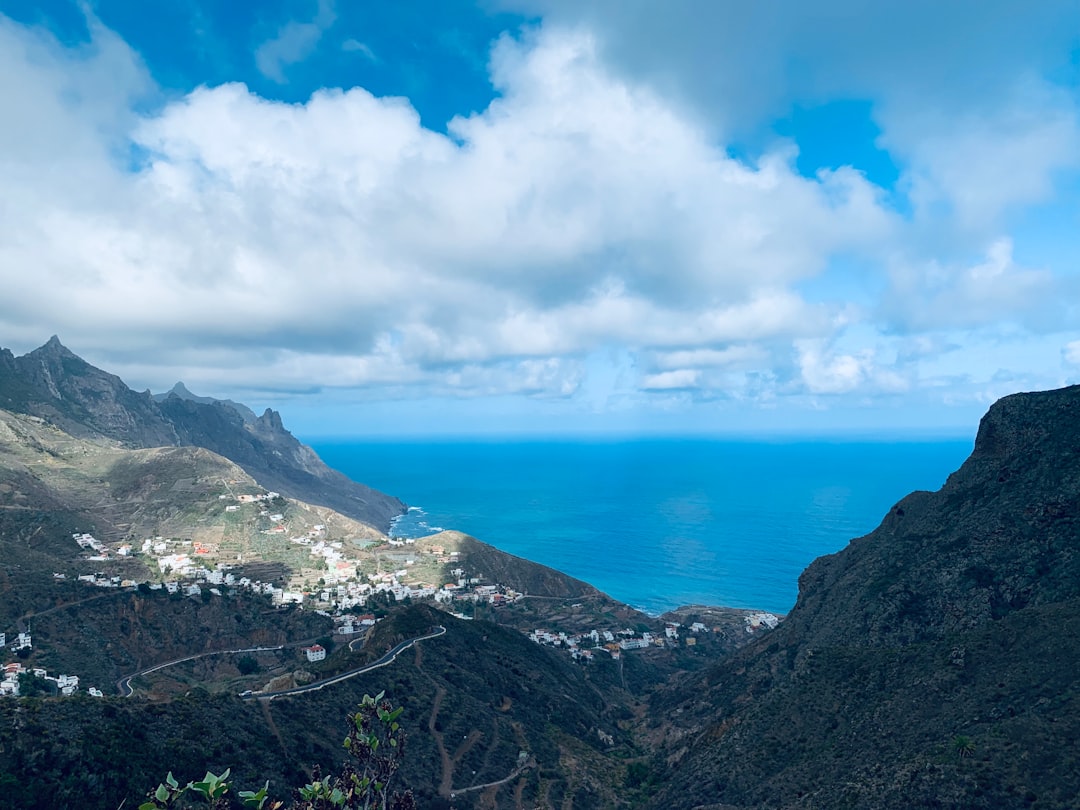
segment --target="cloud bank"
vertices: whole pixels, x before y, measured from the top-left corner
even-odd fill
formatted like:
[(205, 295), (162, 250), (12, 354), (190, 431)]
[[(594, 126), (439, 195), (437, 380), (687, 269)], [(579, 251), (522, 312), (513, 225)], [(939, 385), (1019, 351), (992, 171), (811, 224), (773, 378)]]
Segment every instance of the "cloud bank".
[[(0, 326), (11, 346), (29, 348), (56, 331), (75, 349), (104, 358), (138, 381), (161, 390), (179, 378), (211, 391), (309, 392), (321, 388), (362, 389), (393, 397), (523, 395), (571, 399), (582, 390), (594, 358), (615, 348), (635, 359), (631, 396), (772, 402), (781, 397), (818, 406), (824, 397), (890, 398), (948, 387), (954, 397), (978, 397), (1000, 370), (992, 348), (1004, 338), (1050, 357), (1036, 368), (1011, 369), (1052, 385), (1076, 365), (1076, 311), (1069, 306), (1067, 272), (1017, 261), (1010, 212), (1055, 200), (1080, 159), (1076, 88), (1055, 85), (1012, 52), (986, 80), (1003, 88), (995, 103), (966, 88), (968, 75), (917, 103), (914, 90), (934, 83), (932, 74), (895, 81), (872, 59), (856, 79), (844, 79), (867, 51), (822, 57), (804, 92), (874, 95), (882, 142), (903, 168), (896, 189), (883, 189), (849, 166), (800, 174), (795, 142), (775, 138), (752, 157), (736, 156), (723, 135), (790, 102), (770, 60), (733, 49), (698, 83), (678, 80), (677, 13), (663, 24), (646, 55), (631, 65), (623, 52), (642, 33), (545, 3), (552, 22), (494, 43), (489, 70), (499, 95), (486, 110), (450, 121), (445, 134), (426, 129), (408, 99), (376, 97), (360, 87), (321, 90), (301, 105), (262, 99), (240, 83), (207, 87), (161, 102), (136, 52), (99, 24), (89, 45), (68, 49), (47, 33), (0, 18), (0, 100), (13, 126), (0, 129), (0, 266), (4, 284)], [(289, 23), (255, 53), (263, 74), (284, 82), (288, 65), (308, 56), (335, 15), (325, 3), (312, 23)], [(769, 31), (750, 18), (759, 42), (805, 51), (793, 30)], [(735, 44), (740, 21), (733, 16), (720, 35)], [(746, 99), (755, 76), (763, 77), (761, 98)], [(930, 356), (911, 349), (917, 340), (937, 348)]]

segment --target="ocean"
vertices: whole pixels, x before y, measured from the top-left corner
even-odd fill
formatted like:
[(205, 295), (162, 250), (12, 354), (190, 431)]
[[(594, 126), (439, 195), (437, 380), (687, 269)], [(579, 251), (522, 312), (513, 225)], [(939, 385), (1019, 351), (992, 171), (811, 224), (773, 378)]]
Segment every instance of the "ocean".
[(786, 613), (796, 601), (798, 576), (814, 558), (840, 550), (851, 539), (872, 531), (895, 502), (915, 489), (937, 490), (971, 451), (972, 441), (847, 442), (644, 439), (619, 441), (539, 440), (323, 441), (311, 445), (326, 462), (354, 479), (400, 498), (413, 508), (394, 526), (397, 536), (419, 537), (441, 529), (458, 529), (505, 551), (544, 564), (590, 583), (613, 597), (654, 615), (683, 604), (732, 606)]

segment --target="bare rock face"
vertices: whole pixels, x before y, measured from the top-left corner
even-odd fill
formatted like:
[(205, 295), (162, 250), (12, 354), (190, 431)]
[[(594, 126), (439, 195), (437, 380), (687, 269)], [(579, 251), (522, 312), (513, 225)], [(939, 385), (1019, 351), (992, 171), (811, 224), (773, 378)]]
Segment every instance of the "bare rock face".
[(120, 378), (92, 366), (71, 352), (54, 336), (44, 346), (14, 360), (14, 372), (19, 378), (23, 408), (13, 409), (46, 418), (73, 435), (86, 436), (96, 433), (130, 446), (147, 447), (172, 445), (177, 443), (177, 434), (159, 412), (149, 395), (136, 393), (127, 387)]
[(392, 519), (405, 510), (403, 502), (351, 480), (326, 466), (312, 449), (298, 441), (283, 425), (279, 414), (269, 409), (259, 418), (239, 403), (195, 396), (180, 385), (163, 398), (130, 390), (119, 377), (98, 369), (71, 352), (55, 336), (42, 347), (16, 359), (8, 350), (0, 350), (0, 408), (41, 417), (79, 438), (105, 438), (132, 449), (168, 446), (194, 446), (208, 449), (236, 463), (264, 487), (307, 502), (328, 507), (386, 532)]

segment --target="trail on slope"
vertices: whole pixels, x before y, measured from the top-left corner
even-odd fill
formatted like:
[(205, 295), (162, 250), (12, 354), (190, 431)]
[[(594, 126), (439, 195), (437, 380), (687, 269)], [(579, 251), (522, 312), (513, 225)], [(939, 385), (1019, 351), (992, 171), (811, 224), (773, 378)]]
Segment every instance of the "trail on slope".
[(445, 746), (442, 733), (436, 730), (437, 717), (443, 700), (446, 694), (446, 690), (436, 682), (434, 678), (428, 674), (422, 665), (422, 649), (417, 645), (414, 661), (417, 670), (434, 685), (436, 692), (432, 705), (432, 710), (428, 720), (428, 729), (436, 744), (439, 753), (441, 765), (441, 771), (439, 787), (439, 794), (445, 797), (449, 796), (452, 790), (453, 765)]
[(283, 738), (272, 717), (269, 701), (257, 701), (261, 708), (263, 714), (268, 726), (278, 742), (284, 755), (288, 758), (290, 756), (290, 752)]

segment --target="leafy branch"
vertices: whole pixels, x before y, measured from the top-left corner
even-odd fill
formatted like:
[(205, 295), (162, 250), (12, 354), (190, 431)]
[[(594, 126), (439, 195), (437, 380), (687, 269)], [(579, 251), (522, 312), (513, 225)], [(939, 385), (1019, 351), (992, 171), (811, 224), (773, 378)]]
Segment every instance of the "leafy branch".
[[(316, 766), (313, 781), (297, 789), (296, 797), (286, 810), (415, 810), (416, 804), (411, 791), (392, 792), (389, 785), (400, 767), (404, 752), (405, 733), (398, 721), (404, 707), (394, 708), (381, 692), (373, 697), (365, 694), (356, 711), (348, 715), (348, 733), (342, 745), (351, 755), (340, 774), (323, 779)], [(193, 806), (192, 802), (208, 806), (210, 810), (225, 810), (232, 806), (228, 794), (233, 785), (227, 782), (231, 769), (227, 769), (218, 776), (208, 771), (202, 780), (181, 785), (170, 772), (138, 810), (179, 810)], [(282, 801), (269, 799), (269, 782), (257, 791), (240, 791), (236, 794), (245, 810), (282, 810), (287, 807)]]

